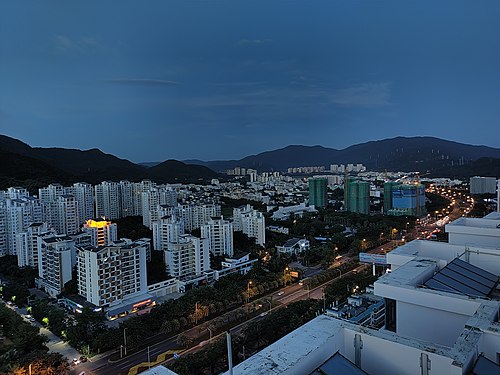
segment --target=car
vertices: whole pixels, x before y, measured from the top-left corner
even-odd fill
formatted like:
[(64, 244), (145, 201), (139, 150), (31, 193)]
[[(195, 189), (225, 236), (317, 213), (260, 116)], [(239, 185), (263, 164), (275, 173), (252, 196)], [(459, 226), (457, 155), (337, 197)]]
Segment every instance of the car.
[(260, 317), (263, 317), (267, 315), (268, 313), (269, 312), (264, 312), (260, 314)]
[(303, 284), (303, 282), (301, 280), (299, 283), (299, 286), (302, 286)]
[(281, 291), (278, 293), (278, 296), (282, 296), (284, 293), (285, 292)]
[(87, 357), (83, 356), (80, 357), (80, 362), (82, 362), (83, 363), (87, 361)]

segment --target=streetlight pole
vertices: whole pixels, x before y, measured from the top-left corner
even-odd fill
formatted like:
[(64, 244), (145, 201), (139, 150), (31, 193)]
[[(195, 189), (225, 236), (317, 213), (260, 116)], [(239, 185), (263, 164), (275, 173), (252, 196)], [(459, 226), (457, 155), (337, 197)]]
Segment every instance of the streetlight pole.
[(195, 324), (197, 325), (198, 318), (197, 316), (198, 306), (198, 302), (196, 302), (195, 305), (195, 314), (194, 312), (195, 316)]
[(267, 300), (266, 301), (268, 304), (269, 302), (269, 311), (270, 313), (272, 309), (272, 305), (271, 301)]
[(212, 338), (212, 331), (210, 327), (207, 327), (207, 328), (209, 332), (209, 342), (211, 342)]
[(247, 303), (249, 302), (250, 294), (250, 286), (252, 283), (252, 281), (249, 281), (247, 285)]
[(326, 312), (326, 299), (325, 288), (322, 288), (323, 296), (324, 312)]
[(147, 349), (147, 356), (148, 366), (149, 370), (151, 368), (150, 355), (150, 346), (148, 346)]
[(123, 331), (124, 339), (124, 353), (126, 357), (127, 354), (127, 346), (126, 335), (126, 331), (127, 327), (125, 327)]

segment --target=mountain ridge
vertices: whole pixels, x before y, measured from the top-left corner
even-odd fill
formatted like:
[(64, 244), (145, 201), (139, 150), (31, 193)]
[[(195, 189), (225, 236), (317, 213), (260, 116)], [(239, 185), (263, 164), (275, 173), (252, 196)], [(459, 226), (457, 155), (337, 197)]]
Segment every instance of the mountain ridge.
[(211, 161), (185, 160), (193, 164), (198, 163), (217, 171), (233, 168), (237, 166), (262, 170), (269, 170), (286, 171), (288, 167), (322, 166), (327, 167), (331, 164), (363, 163), (370, 170), (395, 170), (427, 172), (457, 165), (466, 165), (482, 157), (487, 157), (500, 159), (500, 149), (481, 145), (470, 145), (427, 136), (419, 137), (396, 137), (382, 140), (370, 141), (350, 146), (340, 150), (321, 146), (313, 146), (291, 145), (272, 151), (267, 151), (237, 160), (221, 160)]
[[(187, 164), (179, 161), (170, 161), (162, 167), (154, 169), (134, 163), (126, 159), (122, 159), (96, 148), (87, 150), (69, 149), (57, 147), (46, 148), (38, 147), (32, 147), (22, 141), (0, 134), (0, 151), (6, 163), (16, 163), (15, 154), (20, 161), (21, 169), (29, 170), (33, 175), (38, 176), (30, 167), (30, 162), (38, 165), (50, 181), (59, 182), (58, 178), (65, 182), (72, 181), (84, 181), (95, 184), (105, 180), (127, 180), (138, 181), (144, 179), (153, 179), (159, 183), (170, 182), (192, 182), (217, 177), (217, 173), (204, 166)], [(22, 181), (17, 177), (21, 171), (3, 168), (0, 178), (9, 180)]]
[[(325, 166), (327, 171), (330, 164), (362, 163), (370, 170), (417, 171), (431, 175), (448, 172), (456, 176), (468, 176), (474, 172), (490, 176), (500, 163), (500, 149), (481, 145), (470, 145), (429, 136), (411, 137), (398, 137), (361, 143), (338, 150), (319, 145), (310, 146), (298, 145), (290, 145), (274, 150), (266, 151), (236, 160), (226, 160), (204, 161), (193, 159), (181, 161), (170, 159), (160, 162), (134, 163), (126, 159), (122, 159), (95, 148), (87, 150), (69, 149), (57, 147), (46, 148), (30, 146), (22, 141), (0, 134), (0, 152), (8, 154), (11, 161), (14, 154), (42, 162), (40, 169), (47, 169), (47, 176), (62, 176), (66, 179), (98, 183), (104, 180), (132, 180), (151, 179), (160, 183), (169, 182), (195, 182), (205, 179), (220, 177), (215, 171), (224, 171), (238, 166), (262, 171), (286, 171), (289, 167)], [(24, 168), (30, 170), (28, 159), (24, 159)], [(13, 175), (0, 175), (5, 178), (14, 178)]]

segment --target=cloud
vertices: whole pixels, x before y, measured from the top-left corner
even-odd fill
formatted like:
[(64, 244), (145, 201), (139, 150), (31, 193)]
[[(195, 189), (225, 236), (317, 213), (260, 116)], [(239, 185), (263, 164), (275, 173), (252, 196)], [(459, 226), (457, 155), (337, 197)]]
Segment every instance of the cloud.
[(128, 78), (122, 78), (118, 79), (105, 80), (107, 82), (112, 84), (121, 85), (125, 85), (138, 86), (136, 85), (145, 86), (171, 86), (180, 85), (180, 82), (169, 80), (154, 79)]
[(390, 105), (391, 94), (390, 89), (390, 83), (384, 82), (378, 83), (365, 83), (353, 86), (347, 88), (334, 90), (330, 97), (332, 102), (339, 106), (350, 107), (363, 107), (367, 108), (382, 107)]
[(257, 46), (267, 44), (269, 44), (273, 42), (272, 39), (251, 39), (253, 40), (247, 39), (241, 39), (235, 44), (238, 46)]
[(86, 54), (92, 53), (104, 50), (104, 48), (98, 41), (91, 37), (85, 36), (86, 37), (73, 38), (63, 35), (58, 35), (54, 37), (54, 43), (56, 51), (60, 52)]

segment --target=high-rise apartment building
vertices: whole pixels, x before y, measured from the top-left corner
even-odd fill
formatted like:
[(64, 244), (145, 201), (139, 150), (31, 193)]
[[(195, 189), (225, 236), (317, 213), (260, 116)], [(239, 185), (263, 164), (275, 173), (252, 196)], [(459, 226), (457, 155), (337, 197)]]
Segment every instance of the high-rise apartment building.
[(16, 235), (18, 266), (23, 267), (27, 266), (32, 267), (38, 267), (38, 250), (41, 245), (41, 239), (45, 237), (52, 237), (56, 234), (54, 231), (49, 229), (47, 223), (32, 223), (25, 232), (21, 232)]
[(71, 235), (76, 234), (79, 230), (79, 217), (78, 204), (76, 198), (72, 195), (68, 195), (64, 194), (56, 198), (56, 203), (57, 211), (55, 217), (55, 221), (54, 226), (58, 234), (62, 234)]
[(496, 177), (482, 177), (476, 176), (470, 178), (470, 194), (495, 194), (496, 190)]
[(87, 183), (81, 182), (73, 184), (74, 195), (76, 200), (78, 203), (78, 223), (81, 224), (85, 223), (86, 221), (95, 217), (94, 208), (94, 189), (92, 185)]
[(176, 191), (170, 188), (160, 187), (162, 188), (153, 188), (142, 193), (142, 208), (143, 224), (151, 229), (152, 229), (153, 223), (159, 219), (158, 211), (158, 206), (160, 205), (172, 207), (177, 205), (177, 195)]
[(184, 223), (182, 220), (178, 220), (175, 216), (164, 216), (160, 218), (160, 219), (153, 223), (153, 246), (155, 250), (163, 251), (167, 250), (168, 243), (174, 243), (179, 241), (180, 236), (185, 233), (184, 228)]
[(107, 220), (103, 219), (97, 219), (95, 220), (87, 220), (82, 229), (84, 232), (89, 234), (91, 239), (91, 246), (104, 246), (109, 245), (113, 242), (117, 240), (117, 224)]
[(172, 276), (178, 278), (189, 278), (198, 276), (210, 269), (209, 248), (208, 239), (202, 239), (189, 235), (181, 235), (178, 242), (172, 243), (168, 243), (165, 253), (165, 261), (167, 272)]
[(210, 252), (215, 256), (221, 256), (225, 255), (229, 257), (232, 257), (234, 253), (233, 242), (233, 224), (230, 222), (223, 219), (223, 217), (212, 217), (206, 224), (201, 226), (201, 237), (208, 239)]
[(127, 299), (147, 292), (147, 281), (146, 258), (147, 249), (144, 243), (121, 240), (111, 245), (94, 247), (90, 246), (78, 247), (77, 254), (78, 289), (81, 296), (94, 305), (106, 308), (118, 304)]
[(309, 178), (309, 205), (314, 206), (319, 208), (326, 207), (328, 203), (327, 196), (327, 188), (328, 182), (326, 178)]
[(247, 204), (246, 206), (242, 206), (238, 208), (233, 208), (233, 223), (234, 231), (241, 231), (249, 237), (255, 238), (255, 242), (261, 246), (265, 246), (265, 220), (264, 215), (260, 212), (254, 209), (251, 205)]
[(96, 216), (99, 217), (103, 217), (109, 220), (114, 220), (118, 219), (122, 217), (121, 198), (120, 191), (120, 187), (119, 183), (110, 181), (104, 181), (100, 184), (95, 186), (95, 194)]
[(344, 195), (344, 207), (346, 211), (364, 214), (370, 214), (370, 183), (368, 182), (357, 180), (346, 181)]
[[(386, 207), (386, 201), (390, 199), (390, 208), (385, 212), (389, 215), (396, 216), (412, 216), (421, 217), (426, 214), (425, 201), (425, 187), (420, 184), (400, 184), (394, 185), (392, 182), (391, 185), (386, 188), (387, 182), (384, 186), (384, 207)], [(390, 193), (390, 195), (385, 195)]]
[(43, 206), (39, 200), (33, 197), (27, 196), (21, 196), (16, 194), (10, 195), (8, 192), (7, 196), (19, 196), (13, 199), (9, 198), (3, 199), (0, 203), (0, 256), (5, 255), (16, 255), (18, 242), (16, 238), (17, 234), (24, 232), (28, 229), (29, 225), (35, 222), (41, 222), (43, 215)]
[(69, 236), (53, 236), (41, 238), (38, 251), (38, 267), (39, 277), (37, 280), (37, 286), (47, 292), (51, 297), (55, 297), (60, 294), (65, 284), (72, 279), (72, 269), (76, 261), (76, 257), (75, 240)]

